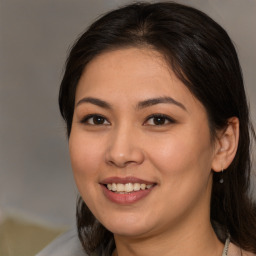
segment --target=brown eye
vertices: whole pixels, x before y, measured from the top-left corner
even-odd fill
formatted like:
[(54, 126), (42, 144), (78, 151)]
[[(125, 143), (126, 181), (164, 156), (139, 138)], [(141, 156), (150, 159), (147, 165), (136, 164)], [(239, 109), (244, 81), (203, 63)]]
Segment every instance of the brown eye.
[(107, 119), (102, 116), (98, 115), (88, 115), (90, 116), (86, 116), (81, 122), (85, 124), (92, 125), (107, 125), (111, 124), (107, 121)]
[(165, 117), (154, 117), (153, 119), (153, 123), (156, 125), (161, 125), (165, 124), (167, 120), (166, 119)]
[(151, 116), (146, 120), (145, 125), (159, 126), (166, 125), (176, 122), (173, 119), (165, 115), (160, 114), (156, 114)]
[(105, 120), (103, 117), (99, 116), (95, 116), (92, 118), (93, 124), (98, 125), (104, 124)]

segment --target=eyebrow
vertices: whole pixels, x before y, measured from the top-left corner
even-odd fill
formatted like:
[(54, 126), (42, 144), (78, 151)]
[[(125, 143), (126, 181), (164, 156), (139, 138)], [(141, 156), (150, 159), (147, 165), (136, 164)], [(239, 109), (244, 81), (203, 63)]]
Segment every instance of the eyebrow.
[(186, 107), (181, 103), (170, 97), (157, 97), (159, 98), (154, 98), (143, 101), (138, 103), (137, 108), (140, 109), (155, 105), (163, 103), (174, 104), (179, 107), (186, 111), (187, 111)]
[(84, 97), (86, 98), (82, 98), (81, 100), (77, 101), (79, 102), (75, 105), (78, 106), (83, 103), (90, 103), (98, 106), (103, 108), (110, 109), (112, 108), (110, 104), (104, 101), (97, 98), (88, 97)]
[[(177, 101), (170, 97), (159, 97), (157, 98), (153, 98), (142, 101), (138, 103), (136, 107), (137, 109), (141, 109), (155, 105), (164, 103), (173, 104), (181, 108), (186, 111), (188, 111), (187, 110), (183, 104)], [(107, 103), (107, 102), (97, 98), (89, 97), (85, 97), (78, 101), (79, 102), (75, 105), (78, 106), (83, 103), (90, 103), (106, 109), (112, 109), (112, 108), (111, 104)]]

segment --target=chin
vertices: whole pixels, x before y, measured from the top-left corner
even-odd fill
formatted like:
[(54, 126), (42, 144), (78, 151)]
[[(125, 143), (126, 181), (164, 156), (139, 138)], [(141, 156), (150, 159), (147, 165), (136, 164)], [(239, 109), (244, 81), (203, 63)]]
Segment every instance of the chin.
[(133, 236), (141, 236), (144, 234), (149, 232), (149, 223), (147, 224), (145, 223), (145, 219), (137, 218), (135, 218), (135, 216), (130, 217), (114, 218), (109, 219), (103, 222), (102, 221), (103, 227), (104, 226), (115, 235), (126, 236), (130, 237)]
[(140, 227), (136, 227), (132, 226), (134, 227), (109, 227), (111, 228), (107, 230), (109, 230), (115, 235), (119, 236), (130, 237), (141, 237), (145, 234), (148, 234), (148, 229), (147, 229)]

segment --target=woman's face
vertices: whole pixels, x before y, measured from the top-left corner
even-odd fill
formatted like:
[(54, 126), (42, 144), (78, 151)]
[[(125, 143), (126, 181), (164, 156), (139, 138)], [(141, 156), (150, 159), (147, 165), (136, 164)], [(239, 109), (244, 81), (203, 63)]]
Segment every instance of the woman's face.
[(91, 61), (86, 67), (78, 84), (75, 99), (75, 107), (69, 144), (72, 166), (76, 183), (82, 197), (94, 215), (104, 226), (115, 234), (127, 236), (140, 236), (154, 234), (169, 230), (185, 223), (192, 223), (205, 218), (209, 219), (209, 211), (211, 187), (211, 168), (214, 157), (214, 148), (211, 141), (206, 111), (202, 104), (194, 97), (182, 82), (178, 80), (159, 53), (148, 49), (128, 48), (104, 53)]

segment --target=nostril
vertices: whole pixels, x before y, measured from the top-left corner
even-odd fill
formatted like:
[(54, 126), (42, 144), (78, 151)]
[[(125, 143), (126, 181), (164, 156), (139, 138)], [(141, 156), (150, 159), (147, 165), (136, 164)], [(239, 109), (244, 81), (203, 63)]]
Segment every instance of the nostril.
[(114, 166), (116, 166), (120, 168), (124, 168), (128, 166), (136, 165), (141, 163), (143, 161), (128, 160), (130, 161), (123, 161), (120, 159), (118, 160), (111, 160), (107, 161), (108, 164)]
[[(144, 160), (144, 154), (142, 149), (137, 145), (130, 140), (128, 140), (124, 141), (120, 139), (117, 144), (117, 141), (113, 141), (113, 142), (110, 147), (106, 149), (105, 156), (105, 160), (107, 164), (118, 167), (123, 168), (129, 165), (137, 164), (141, 164)], [(121, 141), (122, 143), (119, 142)]]

